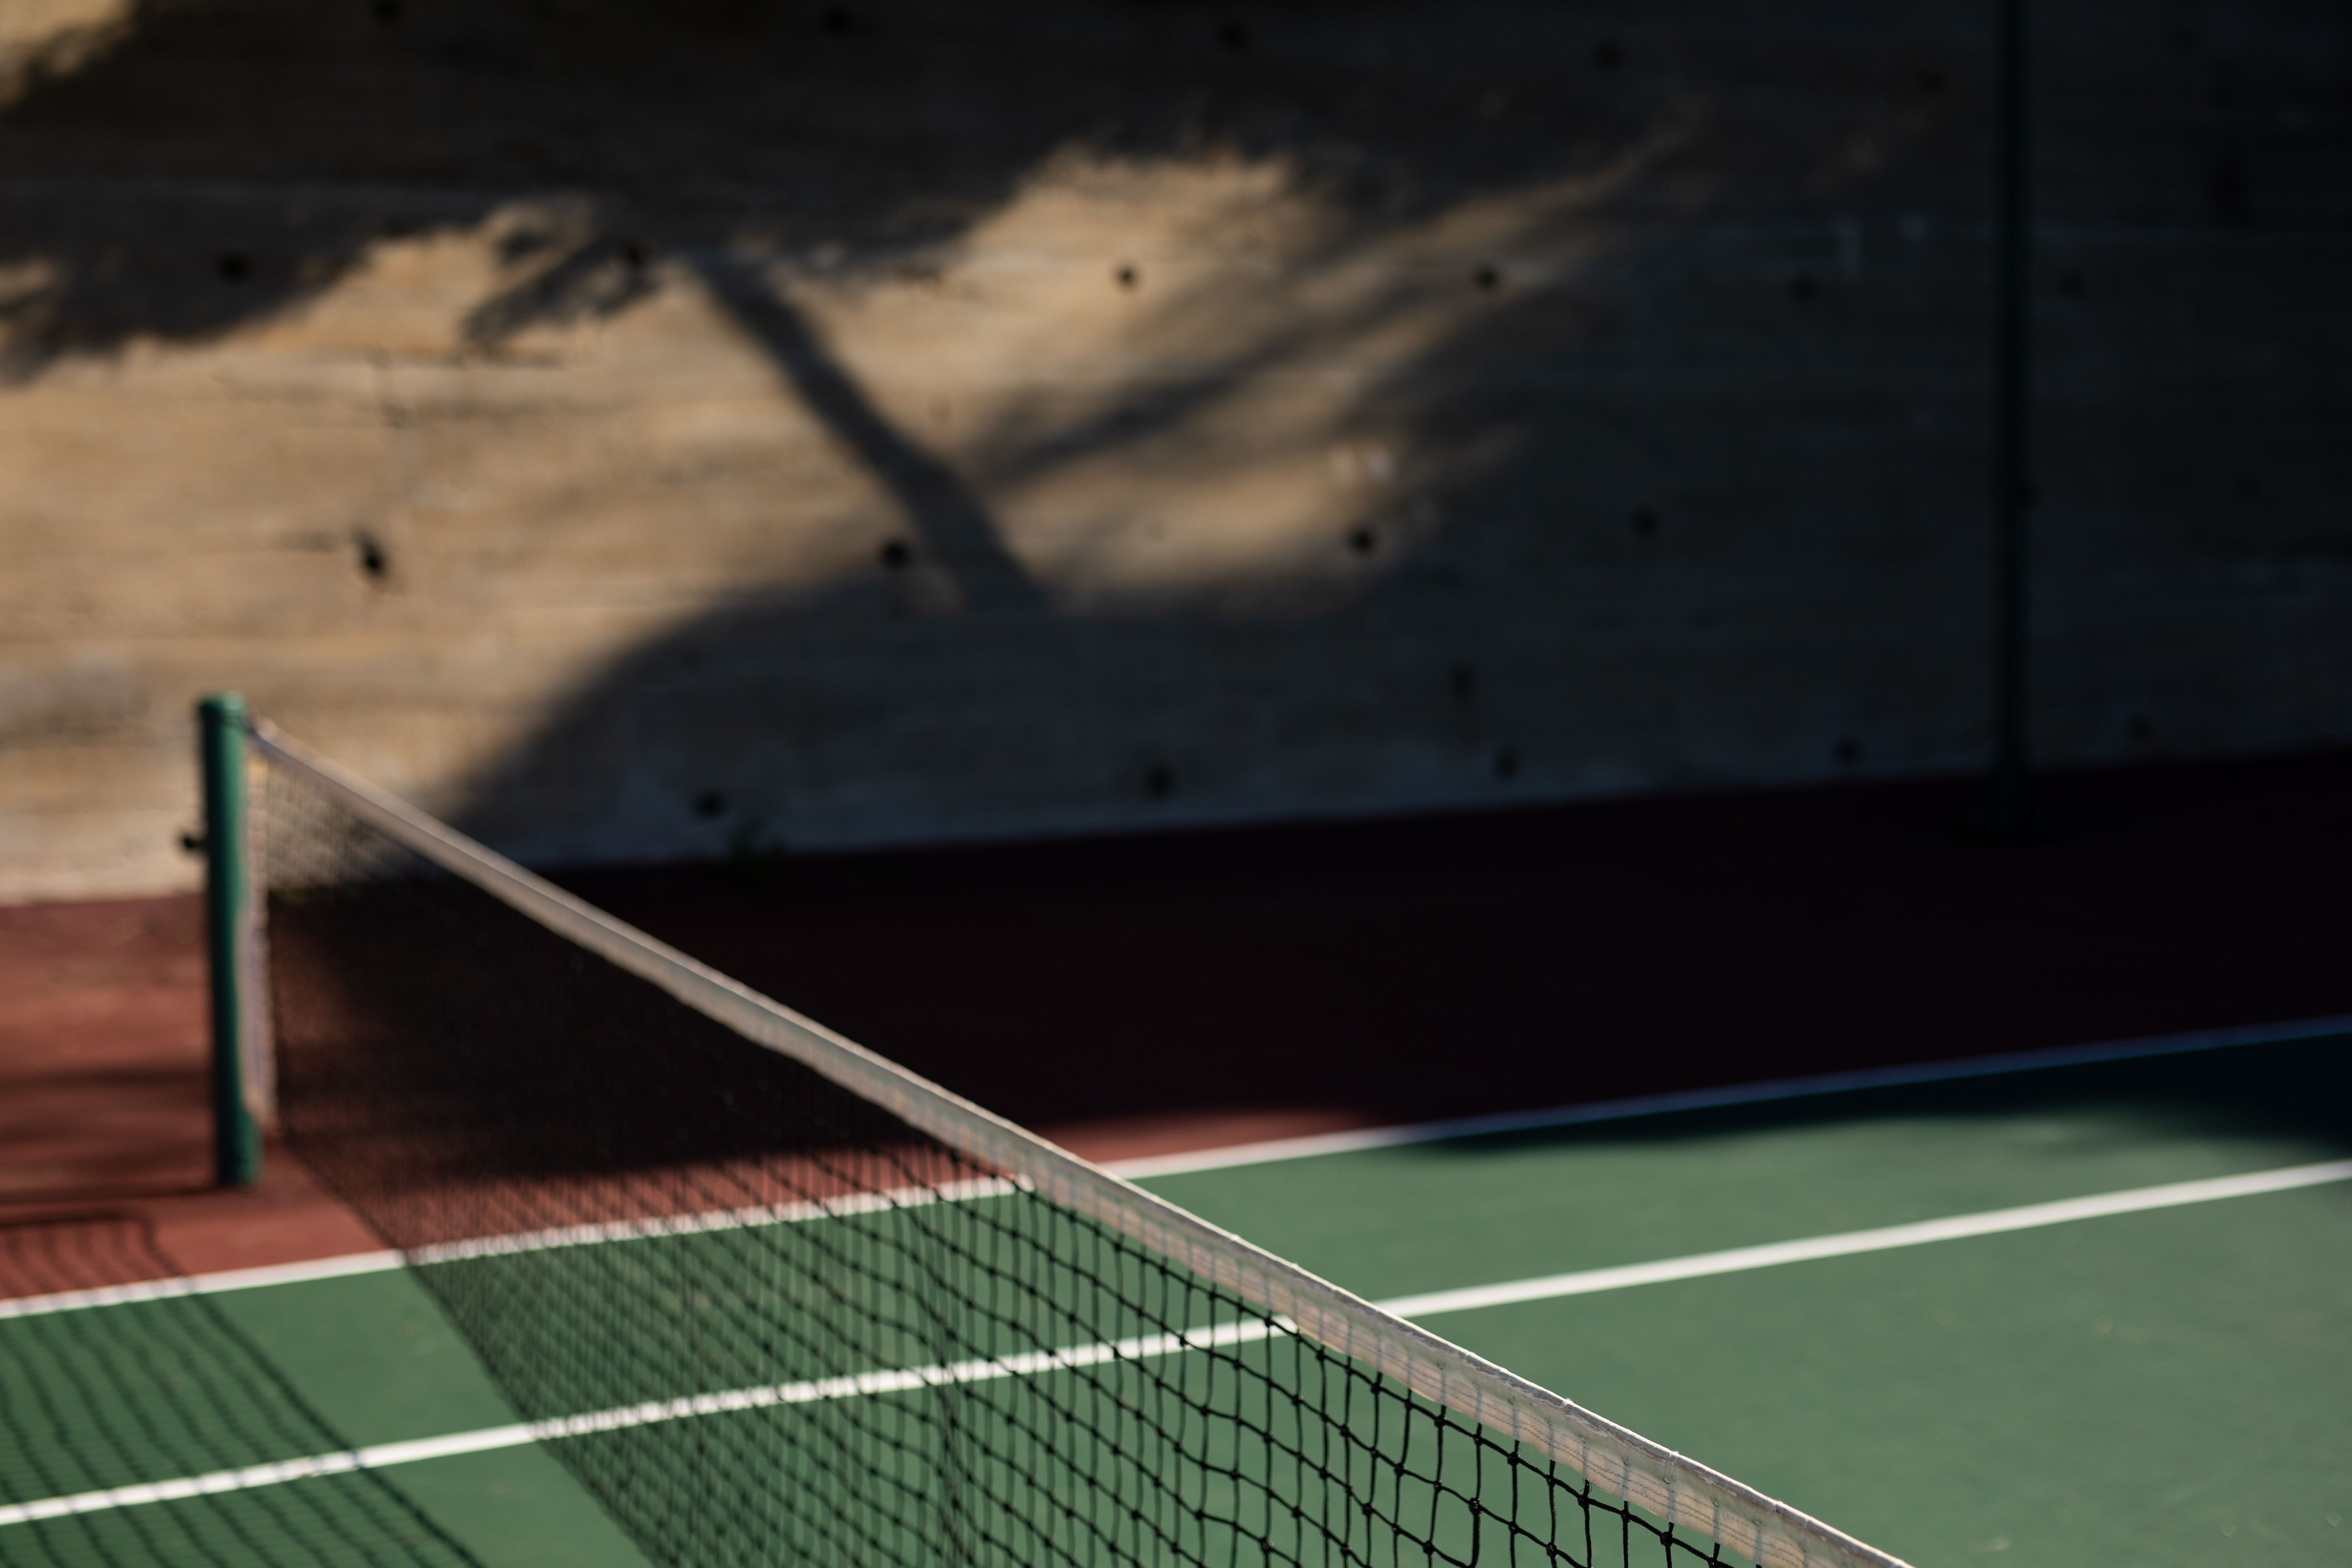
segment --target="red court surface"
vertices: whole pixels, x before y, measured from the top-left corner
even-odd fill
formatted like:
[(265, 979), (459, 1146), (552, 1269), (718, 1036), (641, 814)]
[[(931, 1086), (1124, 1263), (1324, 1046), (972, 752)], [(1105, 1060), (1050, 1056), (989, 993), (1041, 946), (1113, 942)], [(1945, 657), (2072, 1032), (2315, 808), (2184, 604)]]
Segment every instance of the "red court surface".
[[(100, 1222), (144, 1218), (163, 1254), (190, 1273), (239, 1268), (363, 1250), (381, 1245), (289, 1159), (270, 1161), (268, 1180), (250, 1194), (210, 1191), (211, 1131), (206, 1068), (205, 983), (201, 906), (191, 897), (0, 908), (0, 1224), (72, 1215)], [(6, 1277), (7, 1248), (0, 1248), (0, 1297), (25, 1293)]]
[[(2057, 836), (2029, 847), (1984, 847), (1952, 831), (1971, 794), (1955, 784), (1859, 787), (1049, 844), (564, 873), (582, 895), (788, 1004), (1094, 1158), (1132, 1157), (1309, 1132), (1804, 1074), (2352, 1013), (2352, 757), (2077, 774), (2050, 787)], [(199, 1273), (372, 1249), (376, 1239), (282, 1156), (256, 1193), (209, 1193), (201, 910), (188, 897), (0, 910), (0, 1222), (66, 1215), (143, 1217), (177, 1266)]]

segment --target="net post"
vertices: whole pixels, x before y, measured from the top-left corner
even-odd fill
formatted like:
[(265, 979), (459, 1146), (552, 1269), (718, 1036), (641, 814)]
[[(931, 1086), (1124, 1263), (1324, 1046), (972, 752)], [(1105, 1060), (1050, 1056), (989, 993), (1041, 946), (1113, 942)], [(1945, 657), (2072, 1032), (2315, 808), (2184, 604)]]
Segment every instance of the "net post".
[(246, 738), (250, 719), (241, 696), (225, 691), (203, 698), (197, 709), (205, 827), (205, 898), (211, 1033), (211, 1081), (215, 1123), (215, 1173), (218, 1186), (236, 1188), (254, 1186), (261, 1173), (260, 1117), (255, 1098), (262, 1075), (254, 1070), (252, 1022), (260, 1016), (251, 958), (257, 952), (258, 920), (247, 837)]

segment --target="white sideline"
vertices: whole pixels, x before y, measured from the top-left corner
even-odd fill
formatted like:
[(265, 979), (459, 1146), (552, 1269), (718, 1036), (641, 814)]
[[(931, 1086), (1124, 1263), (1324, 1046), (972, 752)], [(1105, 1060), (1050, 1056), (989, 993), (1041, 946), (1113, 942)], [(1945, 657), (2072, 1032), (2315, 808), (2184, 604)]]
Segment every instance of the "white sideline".
[(1398, 1316), (1410, 1318), (1588, 1293), (2047, 1226), (2079, 1220), (2174, 1207), (2352, 1180), (2352, 1159), (2215, 1178), (2189, 1181), (1937, 1219), (1731, 1249), (1647, 1263), (1592, 1269), (1492, 1285), (1432, 1292), (1381, 1301), (1379, 1305)]
[[(73, 1514), (251, 1489), (299, 1479), (730, 1412), (992, 1380), (1256, 1342), (1293, 1330), (1291, 1323), (1255, 1321), (996, 1358), (873, 1372), (659, 1401), (530, 1424), (520, 1424), (2, 1506), (0, 1527)], [(1995, 1234), (2352, 1180), (2352, 1159), (2095, 1194), (1903, 1225), (1389, 1300), (1375, 1305), (1400, 1317), (1414, 1318)]]
[(1836, 1093), (1960, 1080), (2006, 1074), (2352, 1034), (2352, 1015), (2255, 1025), (1880, 1068), (1863, 1069), (1572, 1105), (1269, 1140), (1167, 1154), (1103, 1162), (1103, 1168), (1131, 1181), (1339, 1153), (1518, 1131), (1535, 1131), (1689, 1110), (1726, 1108)]

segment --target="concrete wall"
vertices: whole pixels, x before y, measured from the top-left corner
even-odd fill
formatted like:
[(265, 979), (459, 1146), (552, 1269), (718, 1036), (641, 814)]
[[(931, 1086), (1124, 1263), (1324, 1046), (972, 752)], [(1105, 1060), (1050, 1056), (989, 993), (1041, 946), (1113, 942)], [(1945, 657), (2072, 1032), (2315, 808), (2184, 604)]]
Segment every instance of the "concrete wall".
[[(192, 881), (189, 701), (232, 685), (292, 731), (531, 858), (640, 858), (1508, 802), (1969, 768), (1986, 742), (1990, 4), (1674, 4), (818, 5), (11, 0), (0, 30), (0, 899), (150, 891)], [(2352, 742), (2351, 357), (2352, 8), (2318, 0), (2041, 5), (2038, 745), (2053, 763), (2230, 754)]]

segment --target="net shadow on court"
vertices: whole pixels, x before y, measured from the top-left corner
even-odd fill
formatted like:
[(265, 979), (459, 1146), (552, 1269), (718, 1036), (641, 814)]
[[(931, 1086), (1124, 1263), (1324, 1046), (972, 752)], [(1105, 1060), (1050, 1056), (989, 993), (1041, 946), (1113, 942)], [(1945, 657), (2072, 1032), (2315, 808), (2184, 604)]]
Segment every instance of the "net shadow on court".
[[(192, 1290), (92, 1310), (31, 1313), (0, 1318), (0, 1494), (9, 1499), (77, 1497), (168, 1478), (204, 1476), (349, 1447), (266, 1352), (206, 1296)], [(360, 1471), (311, 1479), (299, 1485), (226, 1489), (179, 1499), (171, 1509), (89, 1507), (5, 1526), (0, 1561), (30, 1568), (154, 1568), (243, 1563), (288, 1568), (482, 1568), (476, 1559), (383, 1474)], [(99, 1290), (125, 1279), (168, 1279), (182, 1273), (141, 1217), (98, 1211), (0, 1226), (0, 1300)]]

